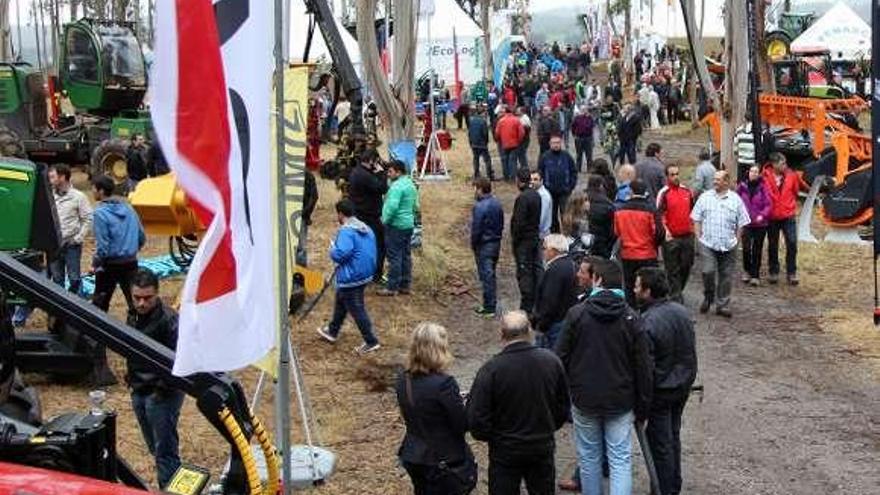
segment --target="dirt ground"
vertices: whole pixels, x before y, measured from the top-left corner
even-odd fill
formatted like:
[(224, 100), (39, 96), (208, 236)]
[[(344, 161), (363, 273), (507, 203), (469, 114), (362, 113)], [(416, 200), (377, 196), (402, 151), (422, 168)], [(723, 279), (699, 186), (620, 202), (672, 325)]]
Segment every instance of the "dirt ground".
[[(706, 391), (691, 398), (684, 415), (683, 450), (684, 492), (706, 494), (875, 494), (880, 486), (880, 335), (870, 322), (870, 248), (801, 245), (801, 287), (749, 287), (735, 284), (732, 321), (696, 315), (700, 372), (697, 380)], [(368, 292), (367, 305), (383, 344), (381, 352), (363, 359), (351, 353), (360, 338), (351, 321), (345, 324), (341, 340), (334, 347), (319, 341), (314, 331), (330, 314), (332, 295), (320, 303), (314, 315), (292, 329), (293, 340), (299, 350), (321, 442), (340, 457), (336, 472), (316, 491), (323, 494), (388, 494), (411, 493), (406, 475), (396, 464), (396, 453), (403, 429), (391, 387), (396, 370), (403, 362), (408, 331), (419, 321), (436, 320), (448, 328), (457, 358), (451, 371), (466, 390), (480, 365), (499, 349), (497, 322), (474, 318), (470, 309), (477, 304), (480, 292), (467, 240), (472, 191), (466, 181), (471, 169), (466, 133), (455, 131), (454, 149), (447, 154), (454, 180), (422, 185), (425, 246), (414, 255), (415, 294), (387, 300)], [(181, 418), (181, 446), (183, 459), (219, 474), (229, 449), (187, 399)], [(109, 388), (110, 403), (120, 414), (119, 449), (144, 477), (152, 479), (153, 468), (134, 421), (123, 385)], [(338, 193), (324, 182), (308, 249), (314, 266), (328, 273), (330, 266), (324, 251), (335, 229), (332, 208)], [(706, 133), (680, 127), (645, 137), (663, 144), (666, 159), (692, 165)], [(46, 416), (87, 406), (87, 387), (51, 385), (37, 375), (25, 377), (41, 390)], [(507, 241), (498, 272), (500, 307), (510, 309), (518, 306), (518, 295)], [(575, 460), (568, 426), (559, 434), (557, 462), (560, 477), (569, 475)], [(473, 442), (482, 470), (477, 493), (487, 493), (485, 446)], [(692, 310), (700, 302), (700, 281), (696, 270), (685, 295)], [(512, 186), (499, 183), (497, 190), (509, 217), (515, 192)], [(263, 396), (257, 411), (268, 423), (273, 420), (271, 389)], [(636, 455), (636, 494), (649, 491), (640, 459)], [(250, 394), (254, 390), (257, 372), (250, 370), (235, 373)], [(165, 300), (173, 303), (181, 280), (163, 282)], [(166, 241), (152, 238), (146, 255), (163, 254)], [(114, 355), (113, 366), (121, 378), (125, 363)], [(304, 442), (300, 429), (294, 429), (294, 442)], [(123, 315), (119, 296), (112, 312)], [(493, 154), (494, 168), (501, 169), (497, 154)]]

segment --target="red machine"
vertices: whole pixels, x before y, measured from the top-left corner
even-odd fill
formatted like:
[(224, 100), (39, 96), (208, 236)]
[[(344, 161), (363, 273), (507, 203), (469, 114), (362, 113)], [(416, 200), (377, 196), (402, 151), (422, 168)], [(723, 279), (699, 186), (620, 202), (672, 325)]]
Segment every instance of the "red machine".
[(122, 485), (76, 475), (15, 464), (0, 463), (0, 495), (19, 495), (24, 494), (35, 495), (144, 495), (150, 492), (131, 488)]

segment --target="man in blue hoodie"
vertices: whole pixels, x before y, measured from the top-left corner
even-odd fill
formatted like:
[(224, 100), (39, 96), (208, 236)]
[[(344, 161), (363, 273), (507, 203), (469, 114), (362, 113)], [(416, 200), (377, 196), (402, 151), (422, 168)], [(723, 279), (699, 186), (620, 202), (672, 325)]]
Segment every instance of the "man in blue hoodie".
[(133, 209), (124, 199), (113, 196), (114, 182), (110, 177), (103, 175), (92, 180), (93, 195), (98, 203), (93, 213), (93, 226), (96, 248), (92, 263), (92, 268), (95, 274), (95, 288), (92, 303), (106, 312), (109, 308), (112, 297), (117, 285), (122, 291), (130, 311), (134, 309), (131, 292), (131, 281), (138, 269), (137, 254), (146, 242), (146, 237), (138, 216)]
[(354, 319), (365, 342), (354, 350), (359, 354), (364, 354), (379, 350), (380, 344), (374, 333), (371, 321), (367, 313), (364, 301), (364, 292), (366, 285), (372, 281), (376, 268), (377, 253), (374, 234), (370, 228), (355, 216), (353, 203), (347, 198), (336, 203), (337, 220), (341, 226), (331, 246), (329, 254), (332, 260), (337, 266), (335, 273), (336, 290), (334, 312), (329, 324), (318, 329), (318, 333), (326, 342), (336, 343), (346, 315), (350, 313)]

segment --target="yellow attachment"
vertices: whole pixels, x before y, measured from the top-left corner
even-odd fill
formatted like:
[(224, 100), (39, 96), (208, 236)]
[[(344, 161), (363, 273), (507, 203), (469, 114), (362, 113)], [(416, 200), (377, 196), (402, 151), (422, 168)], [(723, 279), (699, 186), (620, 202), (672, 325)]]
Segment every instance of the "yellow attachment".
[(265, 494), (272, 495), (278, 493), (281, 484), (280, 479), (280, 471), (279, 456), (275, 446), (272, 442), (271, 436), (266, 430), (260, 419), (251, 413), (251, 421), (254, 428), (254, 433), (257, 438), (265, 457), (267, 469), (267, 484)]
[(322, 272), (306, 268), (296, 264), (294, 268), (294, 273), (300, 273), (303, 275), (305, 282), (305, 291), (306, 295), (311, 296), (318, 294), (323, 289), (324, 281)]
[(167, 174), (162, 176), (150, 178), (140, 181), (135, 189), (129, 196), (130, 201), (140, 218), (146, 233), (150, 235), (173, 236), (183, 236), (200, 233), (205, 230), (191, 208), (183, 190), (177, 184), (174, 174)]
[(249, 493), (252, 495), (259, 495), (264, 493), (256, 463), (248, 441), (236, 420), (232, 415), (228, 408), (224, 408), (219, 415), (220, 418), (231, 438), (242, 459), (248, 481)]

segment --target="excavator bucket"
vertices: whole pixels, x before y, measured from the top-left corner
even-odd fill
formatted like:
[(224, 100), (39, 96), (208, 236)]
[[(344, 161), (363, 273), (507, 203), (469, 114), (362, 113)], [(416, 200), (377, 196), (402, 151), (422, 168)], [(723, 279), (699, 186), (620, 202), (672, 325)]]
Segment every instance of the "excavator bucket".
[(184, 192), (177, 184), (175, 174), (167, 174), (162, 176), (150, 178), (140, 181), (133, 192), (129, 195), (129, 199), (140, 218), (146, 233), (150, 235), (181, 237), (199, 234), (205, 230), (189, 205)]

